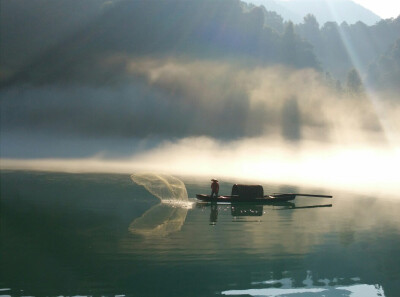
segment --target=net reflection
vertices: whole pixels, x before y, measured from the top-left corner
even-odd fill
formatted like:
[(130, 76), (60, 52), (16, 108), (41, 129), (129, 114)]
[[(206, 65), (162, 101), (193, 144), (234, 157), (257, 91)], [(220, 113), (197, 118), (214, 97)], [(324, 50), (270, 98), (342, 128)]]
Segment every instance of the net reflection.
[(147, 211), (140, 217), (136, 219), (131, 223), (129, 227), (129, 231), (134, 234), (139, 234), (145, 236), (166, 236), (172, 233), (179, 231), (182, 227), (185, 221), (188, 212), (188, 208), (180, 207), (179, 206), (161, 203), (154, 206)]

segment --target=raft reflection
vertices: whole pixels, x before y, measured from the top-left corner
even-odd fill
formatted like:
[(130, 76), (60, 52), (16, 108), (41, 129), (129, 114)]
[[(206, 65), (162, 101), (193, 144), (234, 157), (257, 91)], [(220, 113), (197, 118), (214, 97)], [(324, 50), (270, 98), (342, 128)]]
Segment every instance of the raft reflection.
[[(235, 218), (240, 217), (260, 217), (265, 214), (264, 205), (251, 204), (239, 203), (225, 204), (209, 203), (197, 202), (196, 207), (204, 209), (210, 207), (210, 225), (214, 225), (217, 223), (218, 219), (219, 208), (230, 208), (231, 215)], [(295, 203), (289, 202), (284, 202), (280, 203), (277, 203), (272, 206), (271, 210), (291, 210), (317, 208), (321, 208), (332, 207), (332, 204), (315, 205), (301, 206), (296, 206)]]

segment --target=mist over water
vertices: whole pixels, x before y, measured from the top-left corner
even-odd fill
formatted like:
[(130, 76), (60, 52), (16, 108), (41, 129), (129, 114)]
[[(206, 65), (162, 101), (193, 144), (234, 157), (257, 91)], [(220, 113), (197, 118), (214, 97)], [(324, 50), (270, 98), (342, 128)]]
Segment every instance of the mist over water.
[(188, 61), (176, 59), (132, 59), (122, 56), (126, 69), (126, 83), (110, 87), (72, 85), (68, 86), (41, 86), (2, 90), (1, 165), (3, 169), (20, 169), (83, 172), (116, 172), (131, 173), (135, 170), (147, 170), (178, 174), (236, 177), (274, 182), (285, 182), (395, 194), (398, 190), (396, 170), (400, 165), (399, 134), (400, 108), (393, 97), (367, 93), (358, 96), (338, 93), (324, 81), (319, 73), (311, 69), (295, 70), (282, 67), (244, 67), (234, 63), (210, 61)]

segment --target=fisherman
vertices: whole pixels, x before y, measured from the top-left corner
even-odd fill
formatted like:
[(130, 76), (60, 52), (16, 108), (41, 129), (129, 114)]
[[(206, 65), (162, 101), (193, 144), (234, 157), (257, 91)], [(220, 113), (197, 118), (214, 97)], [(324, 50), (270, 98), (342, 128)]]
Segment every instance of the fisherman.
[(211, 179), (212, 183), (211, 184), (211, 190), (212, 190), (211, 194), (211, 198), (217, 198), (218, 196), (219, 189), (219, 185), (218, 180), (214, 179)]

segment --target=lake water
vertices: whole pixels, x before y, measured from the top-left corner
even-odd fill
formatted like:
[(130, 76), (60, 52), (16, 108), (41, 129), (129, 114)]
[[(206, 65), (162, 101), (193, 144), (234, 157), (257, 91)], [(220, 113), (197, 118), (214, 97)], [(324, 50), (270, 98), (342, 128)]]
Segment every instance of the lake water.
[[(272, 296), (347, 296), (358, 297), (381, 296), (400, 296), (400, 200), (374, 196), (367, 196), (290, 186), (264, 185), (265, 192), (315, 192), (334, 195), (333, 199), (297, 197), (294, 204), (279, 206), (248, 206), (213, 205), (190, 203), (179, 205), (163, 204), (143, 187), (134, 183), (128, 175), (47, 173), (2, 171), (1, 176), (1, 203), (0, 296)], [(209, 193), (209, 179), (181, 177), (191, 199), (198, 193)], [(223, 180), (220, 193), (228, 194), (234, 180)], [(331, 207), (307, 207), (332, 203)]]

